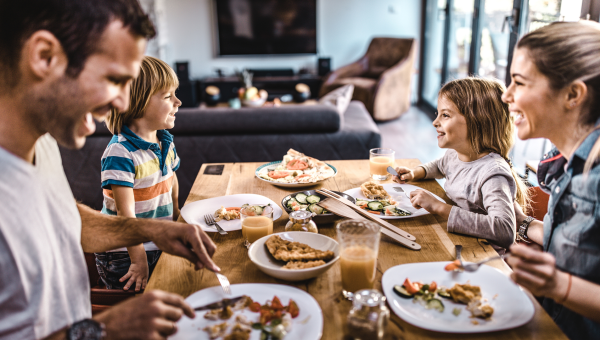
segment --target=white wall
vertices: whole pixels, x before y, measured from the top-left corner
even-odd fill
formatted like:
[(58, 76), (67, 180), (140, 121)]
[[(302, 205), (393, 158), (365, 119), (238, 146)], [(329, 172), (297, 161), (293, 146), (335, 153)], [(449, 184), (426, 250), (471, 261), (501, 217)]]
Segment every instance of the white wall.
[[(318, 0), (317, 21), (318, 56), (331, 57), (333, 69), (349, 63), (363, 55), (371, 38), (375, 36), (404, 37), (420, 38), (421, 1), (417, 0)], [(301, 68), (307, 68), (316, 74), (317, 56), (243, 57), (217, 57), (214, 48), (214, 29), (213, 0), (165, 0), (160, 9), (164, 18), (161, 39), (164, 50), (163, 57), (171, 66), (177, 61), (190, 61), (190, 77), (197, 78), (214, 75), (215, 68), (221, 68), (227, 74), (246, 68), (293, 68), (296, 72)]]

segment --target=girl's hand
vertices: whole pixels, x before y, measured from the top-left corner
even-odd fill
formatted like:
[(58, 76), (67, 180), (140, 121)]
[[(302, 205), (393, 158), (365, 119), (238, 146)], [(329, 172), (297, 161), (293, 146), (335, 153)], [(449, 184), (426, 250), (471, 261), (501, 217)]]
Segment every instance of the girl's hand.
[(399, 183), (399, 184), (403, 184), (414, 179), (414, 174), (412, 170), (408, 168), (404, 167), (396, 167), (396, 169), (395, 169), (399, 176), (393, 176), (393, 181)]
[(553, 255), (548, 253), (536, 250), (526, 246), (517, 244), (510, 247), (511, 256), (506, 261), (512, 268), (511, 280), (529, 290), (533, 294), (537, 296), (543, 296), (551, 298), (555, 300), (562, 298), (566, 292), (568, 283), (568, 274), (557, 270), (555, 266), (556, 261)]
[(123, 289), (128, 291), (132, 284), (136, 285), (135, 286), (135, 291), (137, 292), (146, 287), (149, 275), (148, 263), (146, 261), (138, 263), (132, 262), (127, 273), (118, 281), (123, 282), (128, 279), (129, 280)]
[(421, 189), (418, 189), (410, 192), (410, 199), (411, 203), (414, 207), (418, 209), (422, 208), (426, 210), (431, 213), (437, 213), (440, 209), (443, 203), (436, 199), (433, 195), (426, 191)]

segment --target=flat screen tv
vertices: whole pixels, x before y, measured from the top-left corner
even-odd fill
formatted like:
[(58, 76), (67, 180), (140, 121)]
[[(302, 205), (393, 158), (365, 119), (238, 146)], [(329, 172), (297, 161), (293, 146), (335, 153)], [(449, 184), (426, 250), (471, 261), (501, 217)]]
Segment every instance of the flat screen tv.
[(316, 25), (316, 0), (214, 0), (216, 11), (218, 55), (223, 56), (249, 55), (317, 54)]

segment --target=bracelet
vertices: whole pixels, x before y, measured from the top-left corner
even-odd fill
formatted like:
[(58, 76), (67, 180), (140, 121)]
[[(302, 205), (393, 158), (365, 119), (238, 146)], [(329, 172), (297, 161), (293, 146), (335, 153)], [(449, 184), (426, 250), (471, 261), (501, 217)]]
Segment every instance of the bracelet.
[(568, 273), (569, 277), (568, 283), (567, 290), (564, 296), (560, 301), (555, 301), (559, 304), (561, 304), (561, 305), (565, 303), (569, 295), (572, 283), (572, 277), (571, 273)]

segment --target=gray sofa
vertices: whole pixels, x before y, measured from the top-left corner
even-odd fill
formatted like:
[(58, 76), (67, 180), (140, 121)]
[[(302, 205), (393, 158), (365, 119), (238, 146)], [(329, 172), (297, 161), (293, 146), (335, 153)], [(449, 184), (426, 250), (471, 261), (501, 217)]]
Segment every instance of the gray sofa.
[[(318, 159), (327, 160), (352, 159), (365, 159), (369, 157), (369, 149), (381, 146), (381, 138), (378, 128), (361, 102), (352, 101), (344, 114), (340, 115), (331, 107), (323, 105), (287, 105), (275, 108), (243, 108), (239, 110), (219, 108), (200, 108), (180, 109), (176, 116), (175, 127), (169, 131), (173, 134), (177, 152), (181, 160), (181, 165), (177, 173), (180, 185), (180, 207), (182, 206), (203, 163), (250, 162), (267, 162), (280, 160), (290, 147)], [(100, 162), (103, 152), (112, 136), (104, 124), (97, 124), (96, 132), (88, 138), (84, 147), (80, 150), (72, 150), (61, 148), (62, 161), (75, 198), (96, 209), (102, 209), (102, 192), (100, 186)]]

